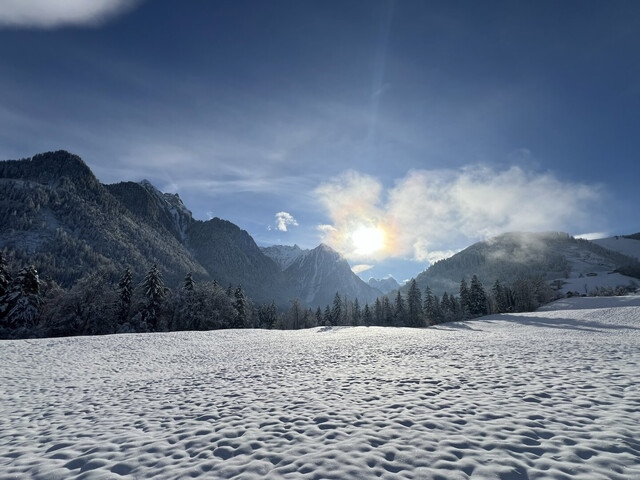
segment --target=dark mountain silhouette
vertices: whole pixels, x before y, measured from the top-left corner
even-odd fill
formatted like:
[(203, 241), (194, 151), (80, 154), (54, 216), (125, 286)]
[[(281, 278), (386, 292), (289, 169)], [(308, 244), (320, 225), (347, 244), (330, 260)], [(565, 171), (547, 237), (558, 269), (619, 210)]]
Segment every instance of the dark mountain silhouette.
[(162, 193), (147, 181), (102, 185), (81, 158), (65, 151), (42, 153), (28, 159), (0, 162), (0, 248), (8, 249), (10, 256), (19, 264), (32, 263), (38, 267), (42, 278), (50, 278), (67, 287), (89, 272), (101, 270), (115, 280), (128, 265), (139, 282), (154, 263), (158, 264), (167, 285), (178, 286), (187, 272), (192, 272), (196, 280), (217, 280), (221, 286), (242, 284), (247, 294), (258, 304), (275, 300), (280, 307), (287, 307), (291, 298), (298, 297), (311, 307), (323, 303), (337, 291), (353, 298), (359, 296), (362, 302), (370, 300), (380, 293), (369, 287), (351, 272), (348, 263), (332, 250), (322, 247), (309, 252), (303, 251), (309, 258), (288, 267), (286, 272), (259, 248), (249, 234), (232, 223), (218, 218), (205, 221), (196, 220), (177, 194)]

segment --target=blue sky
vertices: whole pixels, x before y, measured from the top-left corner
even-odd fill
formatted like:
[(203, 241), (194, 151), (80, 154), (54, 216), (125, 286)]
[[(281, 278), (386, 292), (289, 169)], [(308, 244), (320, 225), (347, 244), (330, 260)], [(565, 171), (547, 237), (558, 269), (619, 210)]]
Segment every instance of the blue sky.
[[(325, 240), (362, 268), (361, 277), (393, 275), (400, 280), (416, 275), (433, 261), (491, 235), (510, 230), (563, 230), (576, 235), (587, 233), (620, 234), (638, 232), (640, 119), (640, 2), (541, 1), (537, 2), (307, 1), (123, 1), (37, 0), (0, 2), (0, 159), (13, 159), (62, 148), (81, 155), (103, 183), (147, 178), (164, 191), (178, 192), (197, 218), (223, 217), (248, 230), (260, 245), (297, 243), (307, 249)], [(385, 233), (385, 250), (368, 255), (358, 254), (351, 235), (358, 228), (381, 228)]]

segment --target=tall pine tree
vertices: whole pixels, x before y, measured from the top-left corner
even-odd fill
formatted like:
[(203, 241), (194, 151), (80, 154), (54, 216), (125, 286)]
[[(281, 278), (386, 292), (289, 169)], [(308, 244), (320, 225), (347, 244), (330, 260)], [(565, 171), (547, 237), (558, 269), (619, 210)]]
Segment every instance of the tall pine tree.
[(362, 314), (358, 298), (355, 298), (353, 305), (352, 316), (351, 314), (352, 319), (350, 320), (352, 320), (351, 325), (356, 326), (360, 325)]
[(130, 312), (133, 291), (132, 282), (132, 270), (127, 266), (118, 284), (118, 294), (117, 317), (117, 322), (119, 326), (127, 322)]
[(425, 292), (423, 309), (425, 321), (426, 321), (427, 325), (434, 325), (438, 322), (438, 318), (436, 308), (434, 302), (434, 296), (429, 286), (427, 286)]
[(369, 307), (368, 303), (364, 305), (363, 314), (363, 319), (364, 325), (368, 327), (371, 326), (373, 320), (371, 311)]
[(239, 284), (234, 293), (235, 300), (234, 305), (237, 315), (232, 328), (245, 328), (247, 320), (247, 303), (242, 286)]
[(376, 298), (374, 305), (373, 314), (373, 320), (375, 323), (375, 325), (379, 325), (377, 326), (383, 325), (384, 321), (383, 313), (382, 304), (379, 298)]
[(160, 313), (161, 305), (166, 293), (162, 275), (155, 263), (147, 274), (143, 282), (142, 286), (145, 299), (145, 305), (142, 316), (143, 320), (152, 331), (156, 331), (159, 326)]
[(331, 319), (332, 325), (336, 326), (341, 324), (342, 318), (342, 301), (340, 296), (338, 292), (336, 292), (333, 303), (333, 307), (331, 311)]
[(466, 280), (462, 278), (459, 289), (460, 299), (460, 304), (462, 317), (464, 318), (468, 317), (470, 310), (470, 303), (471, 301), (470, 296), (470, 292)]
[(398, 290), (395, 301), (394, 308), (394, 325), (400, 327), (405, 326), (407, 322), (405, 302), (399, 290)]
[(417, 286), (415, 279), (412, 279), (408, 292), (407, 299), (407, 326), (414, 327), (420, 327), (424, 326), (423, 321), (422, 299), (420, 291)]
[(11, 329), (20, 328), (30, 328), (34, 327), (38, 319), (41, 302), (40, 289), (40, 283), (38, 271), (32, 266), (21, 269), (16, 277), (9, 286), (7, 292), (0, 301), (2, 305), (4, 313), (3, 324)]
[(486, 294), (482, 285), (477, 276), (473, 275), (470, 286), (470, 290), (469, 311), (471, 315), (476, 316), (487, 315), (487, 299)]

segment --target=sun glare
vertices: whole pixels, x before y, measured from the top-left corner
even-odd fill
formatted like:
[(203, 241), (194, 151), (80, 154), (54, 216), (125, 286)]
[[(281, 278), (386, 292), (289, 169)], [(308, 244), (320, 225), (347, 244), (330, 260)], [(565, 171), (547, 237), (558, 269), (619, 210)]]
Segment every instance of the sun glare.
[(351, 238), (355, 247), (355, 253), (361, 255), (368, 255), (380, 250), (384, 247), (384, 233), (380, 228), (374, 227), (360, 227), (351, 234)]

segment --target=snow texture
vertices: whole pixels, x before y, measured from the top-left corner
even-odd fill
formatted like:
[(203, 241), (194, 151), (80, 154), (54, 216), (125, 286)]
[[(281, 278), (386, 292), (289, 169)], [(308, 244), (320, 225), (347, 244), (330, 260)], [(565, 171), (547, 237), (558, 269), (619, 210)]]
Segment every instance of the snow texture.
[(591, 241), (600, 246), (620, 253), (636, 259), (640, 261), (640, 240), (630, 239), (632, 238), (616, 237), (610, 237)]
[(10, 341), (0, 342), (0, 478), (85, 478), (298, 478), (321, 479), (365, 478), (466, 479), (640, 479), (640, 297), (566, 298), (534, 313), (492, 316), (425, 329), (368, 328), (320, 328), (302, 331), (233, 330)]
[[(564, 253), (571, 267), (571, 271), (567, 277), (557, 279), (564, 283), (561, 289), (561, 293), (573, 292), (577, 292), (581, 294), (589, 294), (594, 291), (599, 287), (635, 286), (639, 283), (637, 279), (614, 272), (616, 268), (616, 264), (611, 260), (595, 253), (582, 249), (577, 246), (573, 246), (566, 251)], [(614, 251), (620, 251), (594, 240), (594, 243)]]

